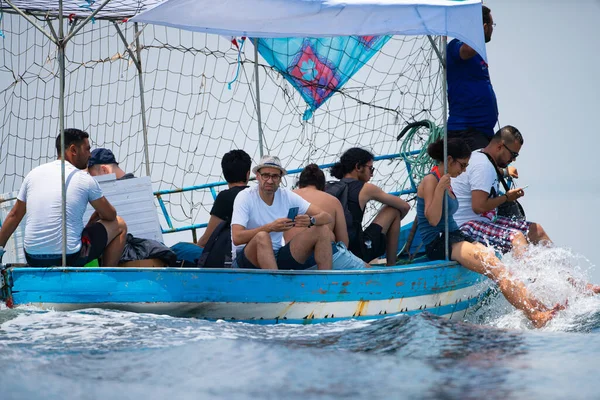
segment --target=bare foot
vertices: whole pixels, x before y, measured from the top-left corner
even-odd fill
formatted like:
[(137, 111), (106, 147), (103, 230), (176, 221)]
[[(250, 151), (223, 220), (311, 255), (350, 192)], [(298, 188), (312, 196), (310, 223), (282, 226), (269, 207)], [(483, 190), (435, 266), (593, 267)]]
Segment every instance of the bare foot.
[[(585, 284), (585, 291), (589, 292), (592, 294), (600, 294), (600, 285), (596, 285), (587, 283), (589, 284)], [(570, 284), (577, 288), (579, 288), (582, 286), (581, 282), (576, 282), (574, 278), (570, 277), (567, 279)]]
[(535, 311), (531, 313), (528, 317), (532, 322), (535, 328), (542, 328), (555, 316), (557, 312), (565, 309), (568, 304), (568, 300), (563, 304), (557, 303), (551, 310), (539, 311)]
[(586, 290), (591, 292), (594, 294), (600, 294), (600, 285), (587, 284), (586, 286)]

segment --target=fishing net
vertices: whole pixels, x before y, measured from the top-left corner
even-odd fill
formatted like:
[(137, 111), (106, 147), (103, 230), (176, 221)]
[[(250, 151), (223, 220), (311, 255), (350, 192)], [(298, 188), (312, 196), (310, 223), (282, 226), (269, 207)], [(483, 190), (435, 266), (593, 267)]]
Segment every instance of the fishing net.
[[(396, 137), (409, 122), (431, 120), (434, 127), (442, 122), (442, 68), (428, 37), (393, 37), (320, 106), (306, 119), (307, 103), (294, 86), (260, 55), (256, 61), (253, 41), (184, 31), (149, 25), (140, 25), (137, 31), (133, 23), (123, 22), (124, 15), (106, 16), (83, 27), (66, 46), (65, 126), (83, 129), (90, 134), (92, 146), (112, 148), (122, 168), (139, 176), (146, 175), (145, 141), (149, 156), (148, 165), (155, 190), (167, 190), (223, 181), (220, 163), (223, 154), (232, 149), (245, 149), (257, 163), (261, 152), (280, 156), (286, 168), (293, 170), (312, 162), (322, 164), (335, 162), (344, 150), (354, 146), (365, 147), (377, 156), (420, 150), (430, 135), (430, 129), (417, 128), (398, 142)], [(0, 27), (4, 36), (0, 43), (0, 97), (0, 194), (18, 190), (26, 174), (33, 168), (56, 158), (54, 143), (58, 130), (59, 75), (56, 46), (21, 16), (4, 12)], [(175, 228), (205, 223), (216, 193), (208, 188), (162, 196)], [(412, 184), (402, 157), (377, 162), (372, 182), (390, 193), (414, 187), (423, 171), (413, 170)], [(38, 23), (48, 29), (48, 20), (57, 26), (56, 18), (36, 15)], [(65, 32), (81, 23), (81, 19), (65, 20)], [(260, 98), (262, 138), (259, 134), (257, 94)], [(292, 174), (282, 184), (288, 188), (296, 183)], [(136, 59), (140, 60), (143, 87), (141, 91)], [(412, 159), (418, 165), (428, 165), (428, 158)], [(143, 114), (147, 122), (147, 133), (143, 127)]]

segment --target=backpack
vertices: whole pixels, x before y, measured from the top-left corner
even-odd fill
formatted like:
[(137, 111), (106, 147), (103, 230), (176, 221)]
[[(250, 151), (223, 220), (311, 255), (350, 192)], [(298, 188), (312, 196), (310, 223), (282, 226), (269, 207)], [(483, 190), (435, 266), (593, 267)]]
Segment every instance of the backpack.
[(325, 192), (335, 197), (341, 202), (342, 208), (344, 212), (344, 216), (346, 221), (347, 229), (350, 232), (353, 226), (353, 219), (352, 215), (349, 210), (348, 205), (348, 187), (347, 182), (354, 181), (348, 178), (344, 178), (338, 181), (328, 181), (325, 186)]
[[(517, 199), (513, 201), (507, 201), (503, 203), (497, 207), (497, 212), (498, 216), (514, 219), (524, 220), (526, 219), (525, 212), (522, 206)], [(498, 169), (495, 163), (492, 159), (490, 155), (482, 151), (482, 153), (486, 156), (493, 166), (497, 174), (498, 179), (504, 188), (506, 193), (511, 189), (506, 182), (502, 174)]]
[[(220, 268), (229, 267), (232, 259), (231, 227), (229, 221), (223, 221), (217, 225), (217, 226), (209, 238), (200, 257), (197, 262), (196, 266), (200, 268)], [(225, 265), (225, 263), (229, 263), (229, 265)]]

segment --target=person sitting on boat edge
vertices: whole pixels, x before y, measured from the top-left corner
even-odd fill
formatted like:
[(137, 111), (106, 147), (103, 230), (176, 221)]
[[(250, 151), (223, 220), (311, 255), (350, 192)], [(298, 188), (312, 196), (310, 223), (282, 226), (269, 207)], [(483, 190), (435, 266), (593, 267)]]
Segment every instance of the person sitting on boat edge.
[(517, 128), (507, 125), (496, 132), (491, 141), (484, 149), (472, 152), (471, 161), (465, 173), (452, 180), (452, 188), (459, 202), (459, 207), (454, 217), (457, 224), (464, 233), (478, 242), (491, 245), (498, 251), (507, 252), (514, 249), (515, 255), (520, 256), (526, 249), (530, 240), (533, 244), (541, 243), (551, 243), (550, 238), (540, 224), (515, 218), (499, 217), (497, 213), (497, 207), (508, 201), (513, 201), (524, 196), (524, 190), (520, 188), (510, 190), (500, 195), (497, 168), (503, 168), (518, 157), (524, 141), (521, 133)]
[[(322, 170), (315, 164), (309, 164), (304, 168), (299, 177), (298, 182), (298, 189), (292, 191), (310, 203), (318, 207), (332, 216), (332, 222), (328, 225), (332, 234), (332, 252), (333, 256), (332, 265), (333, 270), (369, 268), (370, 266), (347, 249), (349, 243), (348, 234), (344, 212), (342, 205), (338, 199), (324, 191), (326, 182), (325, 176)], [(286, 243), (290, 241), (299, 233), (310, 228), (295, 227), (283, 233), (284, 237)], [(311, 256), (307, 262), (311, 266), (315, 264), (314, 259)]]
[[(67, 220), (67, 266), (80, 267), (102, 255), (103, 266), (116, 267), (123, 251), (127, 233), (127, 227), (123, 219), (118, 216), (115, 209), (104, 196), (98, 183), (84, 170), (87, 166), (90, 155), (89, 134), (77, 129), (64, 129), (65, 157)], [(15, 206), (11, 210), (0, 230), (0, 246), (4, 246), (23, 218), (27, 214), (24, 242), (25, 254), (28, 264), (34, 267), (62, 266), (62, 219), (61, 148), (61, 134), (56, 138), (56, 149), (58, 153), (58, 160), (38, 166), (28, 173), (20, 189)], [(83, 227), (83, 218), (88, 202), (95, 210), (87, 225)]]
[[(495, 255), (492, 251), (464, 234), (459, 228), (453, 217), (459, 206), (459, 201), (452, 191), (451, 179), (461, 175), (467, 168), (472, 153), (464, 140), (456, 138), (450, 138), (447, 143), (448, 157), (444, 160), (443, 140), (441, 139), (429, 145), (427, 152), (437, 163), (432, 172), (424, 177), (418, 187), (417, 196), (417, 211), (418, 225), (429, 260), (445, 260), (445, 228), (444, 195), (448, 202), (448, 232), (449, 258), (460, 263), (464, 267), (478, 273), (486, 276), (496, 282), (503, 295), (514, 307), (523, 311), (536, 327), (544, 326), (562, 306), (558, 305), (551, 309), (530, 295), (523, 283), (515, 280), (507, 269)], [(446, 165), (448, 174), (441, 175)]]
[(197, 241), (197, 246), (204, 247), (216, 227), (223, 221), (230, 223), (232, 217), (234, 200), (240, 192), (248, 187), (251, 165), (252, 162), (250, 156), (242, 149), (228, 151), (223, 157), (221, 161), (221, 165), (224, 177), (227, 182), (228, 189), (219, 192), (214, 202), (210, 212), (210, 217), (206, 228), (203, 234)]
[(97, 148), (92, 151), (88, 164), (88, 173), (92, 176), (99, 176), (114, 173), (117, 180), (121, 180), (135, 178), (134, 173), (126, 173), (120, 168), (112, 151), (105, 148)]
[[(369, 182), (375, 170), (373, 166), (374, 157), (372, 153), (361, 148), (351, 148), (344, 153), (336, 164), (330, 170), (331, 175), (339, 179), (347, 185), (347, 206), (352, 218), (352, 224), (348, 226), (349, 248), (353, 253), (367, 263), (386, 253), (386, 264), (390, 266), (396, 264), (401, 219), (409, 212), (410, 205), (399, 197), (387, 193), (377, 186)], [(366, 205), (372, 199), (384, 204), (371, 224), (363, 231), (362, 222)]]
[[(287, 173), (278, 157), (265, 155), (253, 169), (258, 182), (258, 186), (241, 191), (235, 199), (231, 224), (232, 240), (232, 266), (240, 268), (285, 269), (306, 269), (305, 263), (313, 253), (318, 269), (331, 269), (332, 261), (331, 232), (327, 225), (333, 221), (330, 215), (291, 191), (280, 187), (281, 178)], [(300, 233), (288, 243), (283, 246), (283, 233), (295, 226), (311, 228)], [(292, 211), (296, 211), (294, 219), (287, 216), (293, 216)]]

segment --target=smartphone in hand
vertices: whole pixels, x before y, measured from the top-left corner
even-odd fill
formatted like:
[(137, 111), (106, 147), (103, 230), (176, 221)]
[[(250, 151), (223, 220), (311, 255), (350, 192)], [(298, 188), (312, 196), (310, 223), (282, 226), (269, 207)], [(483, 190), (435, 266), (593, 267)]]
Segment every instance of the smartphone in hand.
[(288, 213), (287, 218), (291, 219), (293, 222), (295, 219), (295, 218), (298, 214), (299, 207), (293, 207), (289, 209)]

